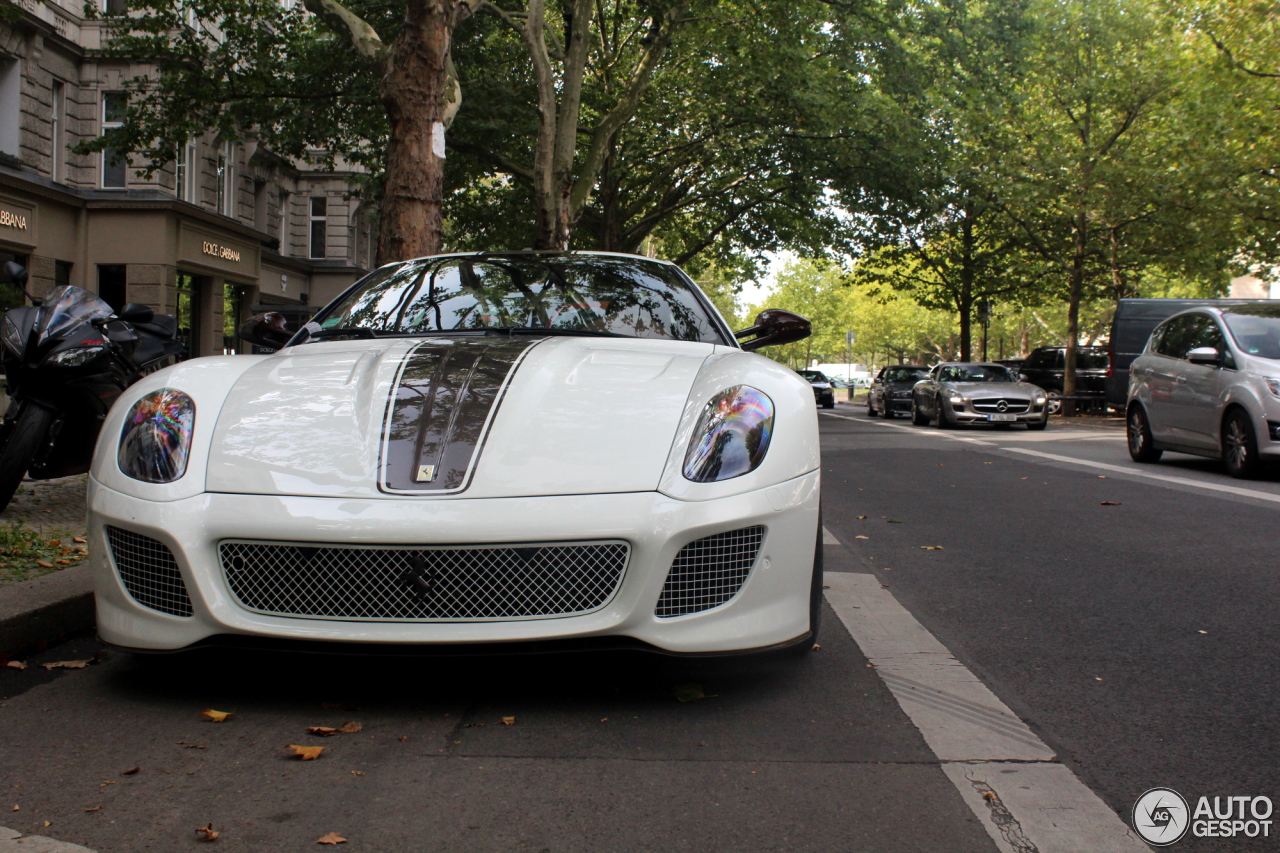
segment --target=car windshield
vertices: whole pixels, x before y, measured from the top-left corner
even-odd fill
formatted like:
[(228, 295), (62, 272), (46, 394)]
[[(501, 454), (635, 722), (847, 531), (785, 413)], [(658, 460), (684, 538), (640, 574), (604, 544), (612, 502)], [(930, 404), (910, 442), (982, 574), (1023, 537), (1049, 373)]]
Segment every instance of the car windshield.
[(1001, 365), (983, 364), (969, 364), (967, 365), (949, 365), (942, 368), (939, 377), (942, 382), (982, 382), (987, 383), (1016, 381), (1007, 369)]
[(829, 382), (830, 380), (821, 372), (809, 370), (800, 370), (802, 371), (797, 371), (802, 377), (811, 382)]
[(553, 330), (563, 334), (612, 335), (728, 344), (693, 287), (671, 265), (640, 258), (621, 256), (586, 256), (482, 255), (413, 261), (380, 269), (319, 313), (310, 327), (314, 338), (354, 331), (370, 334), (410, 335), (471, 330)]
[(885, 369), (883, 377), (883, 382), (894, 382), (917, 381), (926, 377), (928, 373), (927, 369), (921, 368), (899, 367), (894, 367)]
[(1275, 360), (1280, 360), (1280, 305), (1264, 304), (1239, 306), (1223, 313), (1222, 317), (1237, 345), (1244, 353), (1257, 357)]

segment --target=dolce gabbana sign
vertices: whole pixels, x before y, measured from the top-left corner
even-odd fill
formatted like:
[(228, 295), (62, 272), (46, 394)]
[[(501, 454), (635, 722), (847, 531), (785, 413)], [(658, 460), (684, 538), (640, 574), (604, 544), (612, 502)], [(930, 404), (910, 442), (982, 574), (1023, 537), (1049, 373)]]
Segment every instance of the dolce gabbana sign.
[(202, 252), (203, 254), (239, 263), (241, 259), (241, 255), (239, 251), (226, 246), (222, 246), (208, 241), (202, 241)]
[(0, 226), (5, 226), (24, 231), (28, 229), (27, 219), (26, 215), (18, 214), (0, 207)]

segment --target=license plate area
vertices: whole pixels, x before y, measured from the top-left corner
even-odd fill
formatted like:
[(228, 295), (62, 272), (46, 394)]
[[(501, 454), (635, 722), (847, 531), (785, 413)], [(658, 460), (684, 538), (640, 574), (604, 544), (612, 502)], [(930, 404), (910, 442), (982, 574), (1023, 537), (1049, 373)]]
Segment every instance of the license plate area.
[(1006, 413), (999, 414), (991, 414), (987, 416), (989, 422), (1015, 422), (1017, 417), (1016, 414)]

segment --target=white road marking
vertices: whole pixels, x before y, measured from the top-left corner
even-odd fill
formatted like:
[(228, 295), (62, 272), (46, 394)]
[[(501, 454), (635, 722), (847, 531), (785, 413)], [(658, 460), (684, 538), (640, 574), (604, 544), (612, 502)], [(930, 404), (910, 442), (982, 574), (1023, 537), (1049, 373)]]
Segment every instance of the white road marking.
[(827, 601), (943, 765), (943, 769), (1002, 852), (1014, 853), (1138, 853), (1149, 850), (1110, 808), (1074, 775), (1035, 734), (940, 643), (870, 574), (827, 572), (825, 578)]
[(1022, 448), (1003, 448), (1009, 452), (1024, 454), (1048, 459), (1059, 462), (1112, 471), (1185, 486), (1200, 488), (1278, 503), (1280, 503), (1280, 495), (1247, 488), (1156, 473), (1136, 468), (1092, 461)]
[(26, 835), (11, 829), (0, 827), (0, 853), (96, 853), (89, 848), (36, 835)]
[(925, 430), (910, 426), (887, 423), (865, 422), (852, 417), (829, 414), (825, 417), (836, 417), (869, 426), (877, 426), (907, 430), (917, 435), (941, 437), (971, 443), (995, 447), (1010, 453), (1017, 453), (1069, 464), (1074, 464), (1090, 468), (1105, 470), (1188, 487), (1198, 488), (1276, 503), (1280, 503), (1280, 495), (1253, 489), (1157, 473), (1139, 468), (1100, 462), (1019, 447), (1006, 447), (994, 442), (971, 439), (945, 431)]
[(840, 541), (824, 526), (822, 530), (823, 539), (822, 540), (822, 545), (841, 545)]

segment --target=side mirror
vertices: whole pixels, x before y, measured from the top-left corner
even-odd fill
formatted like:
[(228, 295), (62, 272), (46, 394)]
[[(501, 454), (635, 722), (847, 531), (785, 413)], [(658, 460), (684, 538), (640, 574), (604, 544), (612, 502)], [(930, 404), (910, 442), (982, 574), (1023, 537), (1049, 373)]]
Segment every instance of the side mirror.
[(294, 333), (288, 330), (285, 317), (277, 312), (268, 312), (263, 314), (255, 315), (244, 322), (238, 329), (240, 337), (252, 344), (266, 348), (277, 350), (285, 346), (292, 337)]
[(755, 336), (752, 340), (745, 341), (740, 344), (742, 349), (752, 351), (767, 346), (787, 344), (807, 338), (811, 335), (811, 326), (808, 320), (794, 313), (779, 309), (766, 309), (759, 314), (753, 326), (735, 333), (736, 338)]
[(6, 279), (20, 288), (24, 287), (28, 280), (28, 271), (21, 265), (15, 262), (11, 261), (5, 263), (3, 267)]
[(1024, 373), (1018, 373), (1018, 380), (1021, 382), (1029, 382), (1030, 380), (1028, 375)]
[(148, 306), (136, 303), (127, 303), (120, 311), (117, 315), (119, 319), (132, 323), (150, 323), (154, 318), (154, 310)]
[(1220, 366), (1222, 361), (1221, 355), (1215, 347), (1198, 347), (1186, 353), (1187, 360), (1194, 364), (1202, 364)]

